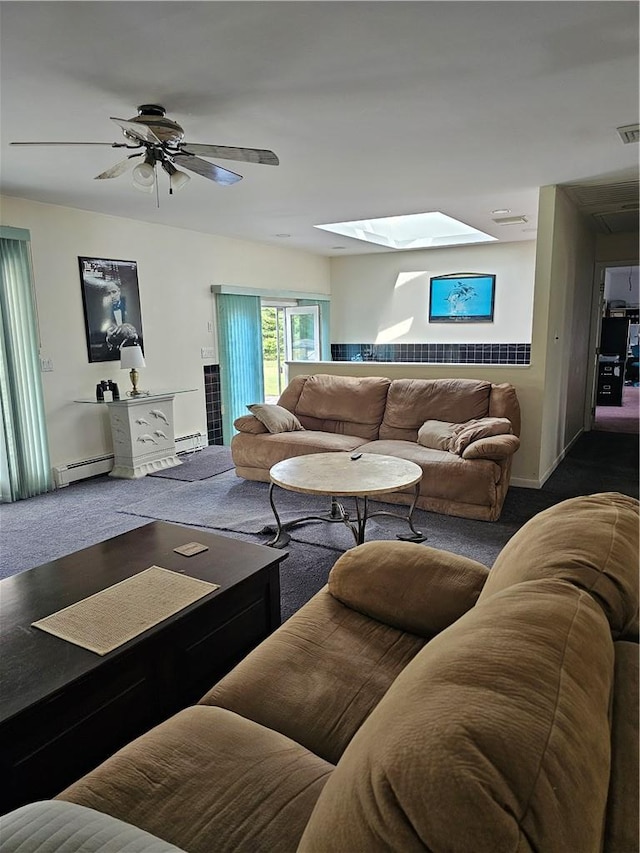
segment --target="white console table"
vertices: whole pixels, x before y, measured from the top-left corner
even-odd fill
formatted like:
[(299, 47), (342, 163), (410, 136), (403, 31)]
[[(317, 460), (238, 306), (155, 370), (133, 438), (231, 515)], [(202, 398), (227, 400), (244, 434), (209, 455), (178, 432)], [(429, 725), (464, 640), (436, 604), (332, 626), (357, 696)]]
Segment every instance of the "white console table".
[(176, 455), (174, 426), (173, 403), (175, 394), (196, 389), (185, 389), (185, 391), (172, 391), (144, 394), (113, 401), (77, 400), (77, 402), (106, 405), (109, 411), (114, 453), (114, 467), (108, 475), (112, 477), (133, 479), (143, 477), (148, 474), (182, 464)]

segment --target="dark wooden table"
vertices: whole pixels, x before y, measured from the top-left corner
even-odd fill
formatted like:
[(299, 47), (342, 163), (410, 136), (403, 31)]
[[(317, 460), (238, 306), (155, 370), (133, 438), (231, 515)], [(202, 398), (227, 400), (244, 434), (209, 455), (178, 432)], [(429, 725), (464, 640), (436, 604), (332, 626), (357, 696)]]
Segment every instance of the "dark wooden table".
[[(267, 547), (164, 522), (154, 522), (75, 553), (0, 581), (0, 779), (0, 814), (31, 800), (51, 797), (135, 737), (182, 708), (195, 702), (222, 676), (280, 624), (279, 564), (288, 555)], [(31, 623), (150, 567), (155, 565), (218, 584), (220, 588), (103, 657), (31, 626)], [(193, 540), (208, 546), (208, 550), (189, 558), (172, 550)]]

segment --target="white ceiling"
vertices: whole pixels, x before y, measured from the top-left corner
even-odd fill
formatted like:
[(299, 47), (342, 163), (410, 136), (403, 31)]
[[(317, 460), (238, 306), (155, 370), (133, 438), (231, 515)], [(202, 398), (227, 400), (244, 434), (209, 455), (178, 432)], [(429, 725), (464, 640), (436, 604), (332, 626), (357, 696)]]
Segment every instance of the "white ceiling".
[[(638, 3), (632, 2), (312, 2), (1, 2), (0, 7), (0, 190), (7, 195), (332, 255), (390, 251), (312, 227), (316, 224), (440, 210), (502, 240), (535, 239), (538, 187), (548, 184), (637, 181), (638, 145), (622, 145), (615, 127), (638, 122)], [(9, 141), (124, 141), (111, 116), (130, 119), (142, 103), (161, 103), (192, 142), (274, 149), (281, 166), (218, 162), (245, 175), (243, 182), (224, 188), (196, 175), (182, 192), (169, 198), (163, 181), (159, 209), (153, 196), (136, 192), (128, 175), (102, 182), (91, 179), (123, 157), (110, 147), (9, 148)], [(504, 208), (528, 216), (527, 226), (495, 226), (490, 211)]]

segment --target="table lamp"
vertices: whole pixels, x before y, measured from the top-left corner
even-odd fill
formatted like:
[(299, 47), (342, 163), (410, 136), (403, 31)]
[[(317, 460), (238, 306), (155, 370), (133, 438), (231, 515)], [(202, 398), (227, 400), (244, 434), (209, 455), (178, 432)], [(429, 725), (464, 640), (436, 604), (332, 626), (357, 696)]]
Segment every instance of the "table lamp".
[(121, 369), (130, 369), (130, 377), (133, 389), (129, 392), (129, 396), (137, 396), (141, 394), (137, 387), (138, 380), (139, 376), (137, 368), (145, 367), (146, 365), (142, 350), (139, 345), (129, 345), (121, 349)]

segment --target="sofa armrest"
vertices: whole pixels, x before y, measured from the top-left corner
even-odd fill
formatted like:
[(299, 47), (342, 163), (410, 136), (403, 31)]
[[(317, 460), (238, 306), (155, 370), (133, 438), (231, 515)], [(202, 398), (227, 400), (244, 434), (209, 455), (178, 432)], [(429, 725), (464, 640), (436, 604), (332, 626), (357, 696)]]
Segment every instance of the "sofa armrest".
[(258, 434), (267, 433), (268, 431), (267, 427), (253, 415), (245, 415), (237, 418), (234, 422), (234, 428), (240, 432), (252, 434)]
[(479, 439), (471, 443), (461, 454), (463, 459), (487, 459), (495, 461), (499, 461), (507, 458), (513, 455), (520, 447), (520, 440), (516, 435), (506, 434)]
[(330, 573), (328, 587), (332, 596), (350, 608), (391, 626), (420, 636), (431, 637), (451, 624), (475, 604), (489, 572), (487, 567), (471, 559), (446, 551), (415, 543), (383, 541), (374, 541), (350, 549), (338, 559)]

